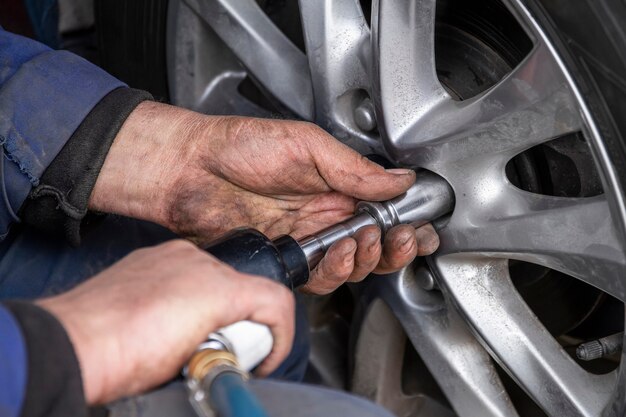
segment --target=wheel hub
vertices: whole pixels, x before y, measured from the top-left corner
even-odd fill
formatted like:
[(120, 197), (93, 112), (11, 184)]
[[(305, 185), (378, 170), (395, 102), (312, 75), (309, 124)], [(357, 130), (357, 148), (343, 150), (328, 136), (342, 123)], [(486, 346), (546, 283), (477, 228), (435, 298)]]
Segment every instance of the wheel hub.
[[(617, 415), (625, 408), (619, 393), (626, 390), (624, 367), (599, 375), (586, 371), (568, 353), (559, 337), (580, 325), (605, 298), (621, 306), (621, 327), (626, 294), (622, 196), (593, 120), (555, 47), (521, 0), (505, 0), (507, 14), (499, 3), (487, 2), (472, 16), (473, 3), (427, 0), (406, 2), (374, 1), (371, 6), (359, 1), (299, 1), (305, 53), (287, 38), (254, 1), (179, 0), (172, 5), (169, 79), (174, 103), (212, 113), (270, 116), (273, 111), (247, 99), (241, 86), (244, 79), (251, 79), (276, 110), (315, 122), (361, 153), (383, 155), (400, 165), (428, 169), (445, 178), (453, 187), (457, 200), (455, 212), (440, 229), (441, 249), (427, 261), (433, 275), (426, 281), (424, 267), (406, 269), (383, 279), (374, 279), (363, 297), (385, 301), (437, 382), (453, 410), (462, 415), (515, 416), (521, 408), (507, 393), (499, 367), (549, 415)], [(548, 288), (550, 281), (546, 274), (558, 274), (560, 283), (536, 296), (550, 312), (549, 299), (582, 300), (563, 317), (551, 322), (537, 313), (541, 309), (522, 287), (530, 282)], [(465, 17), (450, 12), (460, 8), (469, 10)], [(222, 58), (219, 63), (208, 65), (217, 52)], [(576, 280), (575, 290), (567, 289), (564, 283)], [(576, 169), (578, 176), (564, 175)], [(499, 22), (500, 30), (488, 29)], [(545, 156), (537, 159), (538, 148)]]

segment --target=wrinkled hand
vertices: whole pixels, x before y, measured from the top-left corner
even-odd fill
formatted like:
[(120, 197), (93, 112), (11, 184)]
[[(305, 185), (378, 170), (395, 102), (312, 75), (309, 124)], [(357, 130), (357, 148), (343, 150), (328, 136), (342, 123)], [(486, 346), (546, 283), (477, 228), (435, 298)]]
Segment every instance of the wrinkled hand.
[(86, 398), (89, 404), (99, 404), (145, 391), (171, 379), (177, 374), (196, 348), (212, 331), (241, 320), (250, 320), (268, 325), (274, 337), (273, 351), (258, 369), (258, 374), (267, 375), (279, 365), (290, 351), (294, 333), (294, 299), (292, 293), (283, 286), (264, 278), (242, 274), (221, 263), (188, 241), (176, 240), (157, 246), (136, 251), (96, 276), (68, 292), (54, 297), (38, 301), (39, 305), (54, 314), (64, 326), (74, 346), (80, 364)]
[[(273, 238), (285, 233), (299, 239), (353, 215), (356, 200), (386, 200), (401, 194), (413, 184), (415, 177), (411, 170), (385, 170), (339, 142), (315, 125), (301, 122), (230, 117), (211, 117), (161, 104), (148, 102), (140, 105), (123, 126), (106, 160), (90, 202), (92, 208), (155, 221), (200, 244), (236, 227), (247, 226), (256, 228)], [(312, 273), (310, 281), (305, 290), (317, 293), (328, 293), (346, 281), (359, 281), (371, 272), (384, 273), (399, 269), (417, 256), (431, 254), (438, 246), (438, 237), (430, 224), (415, 231), (411, 226), (403, 225), (389, 230), (382, 248), (379, 230), (375, 227), (364, 228), (353, 237), (336, 243)]]

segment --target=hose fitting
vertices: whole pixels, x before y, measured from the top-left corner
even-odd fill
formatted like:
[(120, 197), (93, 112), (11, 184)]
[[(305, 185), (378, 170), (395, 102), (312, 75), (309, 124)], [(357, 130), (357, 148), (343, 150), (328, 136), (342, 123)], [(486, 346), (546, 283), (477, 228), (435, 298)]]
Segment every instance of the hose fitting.
[(214, 372), (226, 368), (229, 370), (235, 369), (240, 370), (236, 357), (232, 353), (225, 350), (221, 350), (206, 348), (207, 349), (202, 349), (194, 353), (189, 362), (186, 369), (186, 373), (188, 377), (197, 381), (202, 381), (212, 374), (216, 375), (220, 372)]

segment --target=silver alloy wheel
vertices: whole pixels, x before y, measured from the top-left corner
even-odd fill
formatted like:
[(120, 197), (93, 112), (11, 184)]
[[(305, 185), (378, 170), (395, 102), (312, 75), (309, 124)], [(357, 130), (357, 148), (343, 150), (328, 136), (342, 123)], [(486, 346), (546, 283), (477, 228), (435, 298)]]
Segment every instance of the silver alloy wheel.
[[(374, 283), (367, 296), (381, 299), (390, 307), (458, 415), (505, 416), (518, 415), (495, 367), (494, 361), (549, 415), (575, 416), (619, 415), (624, 409), (625, 367), (600, 376), (583, 370), (545, 328), (516, 290), (509, 273), (509, 259), (542, 265), (585, 282), (622, 301), (626, 301), (624, 230), (626, 208), (621, 189), (599, 132), (582, 97), (555, 48), (522, 0), (504, 1), (533, 42), (531, 51), (513, 70), (490, 89), (471, 99), (457, 101), (440, 83), (435, 68), (435, 0), (406, 1), (374, 0), (370, 29), (358, 0), (299, 0), (307, 55), (292, 44), (253, 0), (177, 0), (170, 3), (168, 56), (171, 95), (173, 103), (208, 113), (268, 116), (272, 113), (244, 97), (238, 87), (247, 76), (254, 79), (284, 112), (317, 123), (362, 153), (379, 153), (403, 165), (428, 169), (450, 181), (457, 199), (455, 211), (440, 231), (442, 246), (427, 262), (444, 294), (417, 285), (429, 270), (408, 268)], [(597, 197), (568, 198), (530, 193), (512, 185), (505, 172), (506, 163), (528, 148), (574, 132), (582, 132), (592, 151), (605, 192)]]

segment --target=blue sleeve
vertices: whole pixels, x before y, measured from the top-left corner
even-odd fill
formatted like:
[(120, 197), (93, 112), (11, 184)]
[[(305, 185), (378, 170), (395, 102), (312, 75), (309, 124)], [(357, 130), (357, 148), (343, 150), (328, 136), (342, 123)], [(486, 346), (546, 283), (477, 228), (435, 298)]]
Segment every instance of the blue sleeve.
[(73, 54), (65, 51), (55, 51), (35, 41), (7, 32), (0, 28), (0, 143), (3, 147), (4, 185), (7, 202), (0, 196), (0, 240), (5, 237), (12, 221), (11, 210), (17, 212), (33, 187), (38, 185), (40, 177), (73, 133), (95, 105), (106, 95), (115, 89), (126, 85), (96, 66)]
[(25, 396), (27, 377), (27, 360), (26, 345), (18, 324), (10, 312), (0, 305), (0, 416), (7, 417), (19, 417)]

